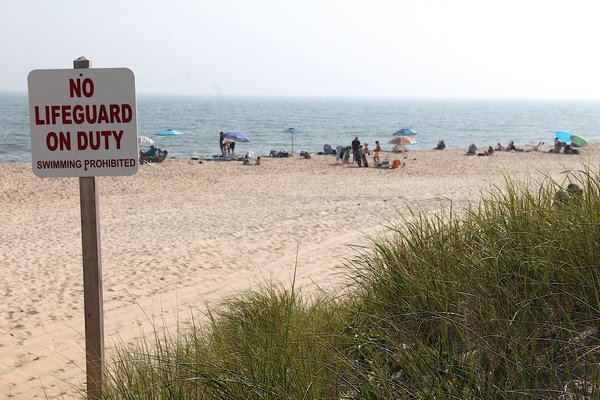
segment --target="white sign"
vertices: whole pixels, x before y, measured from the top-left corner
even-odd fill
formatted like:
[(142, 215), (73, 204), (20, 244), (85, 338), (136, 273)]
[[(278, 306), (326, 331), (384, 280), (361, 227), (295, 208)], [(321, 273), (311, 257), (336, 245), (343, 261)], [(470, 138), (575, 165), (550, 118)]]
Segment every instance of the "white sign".
[(139, 154), (138, 149), (135, 86), (134, 74), (131, 70), (124, 68), (99, 69), (34, 70), (29, 73), (28, 79), (32, 164), (34, 174), (41, 177), (68, 177), (123, 176), (132, 175), (137, 172)]

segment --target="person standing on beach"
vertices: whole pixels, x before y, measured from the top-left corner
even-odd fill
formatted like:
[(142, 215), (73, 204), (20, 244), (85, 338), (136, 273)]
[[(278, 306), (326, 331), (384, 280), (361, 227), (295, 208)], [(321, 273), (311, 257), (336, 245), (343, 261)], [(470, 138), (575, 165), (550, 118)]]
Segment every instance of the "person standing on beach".
[(375, 141), (376, 146), (375, 146), (373, 158), (374, 165), (377, 166), (379, 165), (381, 152), (381, 147), (379, 141)]
[(358, 163), (359, 167), (361, 165), (360, 163), (361, 161), (359, 157), (359, 152), (360, 142), (358, 138), (358, 136), (356, 136), (354, 140), (351, 143), (352, 150), (353, 154), (353, 163)]
[(370, 150), (367, 143), (365, 143), (363, 149), (362, 162), (365, 167), (368, 167), (368, 157), (370, 154)]
[(358, 167), (362, 167), (363, 160), (364, 156), (364, 150), (362, 145), (359, 145), (358, 153), (355, 159), (357, 159), (356, 160)]
[(224, 140), (225, 140), (223, 132), (220, 132), (219, 139), (219, 143), (221, 154), (224, 158), (225, 157), (224, 144)]
[(350, 154), (351, 152), (351, 147), (349, 146), (347, 146), (343, 148), (344, 157), (343, 155), (342, 165), (349, 165)]

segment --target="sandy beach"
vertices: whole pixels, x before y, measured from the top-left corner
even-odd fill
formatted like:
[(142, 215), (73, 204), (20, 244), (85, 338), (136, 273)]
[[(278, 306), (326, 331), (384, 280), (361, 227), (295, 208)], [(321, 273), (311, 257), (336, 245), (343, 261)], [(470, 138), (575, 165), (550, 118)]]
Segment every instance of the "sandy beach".
[[(341, 288), (346, 272), (344, 263), (354, 255), (352, 246), (368, 244), (368, 236), (382, 234), (386, 226), (413, 212), (438, 210), (450, 206), (460, 209), (475, 201), (492, 185), (504, 186), (505, 176), (516, 180), (539, 179), (546, 174), (567, 185), (565, 171), (578, 170), (586, 163), (597, 169), (600, 164), (600, 145), (593, 145), (576, 155), (502, 152), (490, 157), (464, 156), (465, 149), (411, 151), (401, 154), (386, 153), (383, 159), (401, 159), (405, 164), (400, 170), (336, 166), (334, 156), (275, 158), (263, 157), (261, 166), (222, 161), (168, 160), (161, 164), (143, 165), (134, 177), (99, 178), (106, 349), (109, 353), (116, 343), (131, 344), (143, 333), (152, 333), (153, 324), (172, 326), (184, 322), (189, 314), (238, 291), (255, 288), (268, 281), (290, 282), (297, 262), (296, 285), (308, 292), (318, 287), (332, 291)], [(0, 245), (2, 285), (0, 296), (0, 398), (75, 398), (85, 383), (85, 368), (79, 187), (77, 178), (41, 179), (33, 175), (30, 164), (0, 164)]]

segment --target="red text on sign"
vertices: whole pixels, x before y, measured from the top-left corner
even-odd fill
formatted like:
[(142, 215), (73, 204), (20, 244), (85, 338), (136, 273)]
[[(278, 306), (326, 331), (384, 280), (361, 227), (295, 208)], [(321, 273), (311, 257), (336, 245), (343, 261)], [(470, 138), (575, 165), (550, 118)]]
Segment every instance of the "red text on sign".
[[(101, 130), (95, 131), (77, 131), (75, 137), (78, 150), (85, 150), (89, 149), (94, 150), (104, 149), (106, 150), (113, 149), (120, 150), (124, 131)], [(73, 141), (71, 136), (71, 132), (49, 132), (46, 136), (46, 142), (47, 148), (51, 151), (67, 151), (71, 150)]]
[(127, 123), (131, 122), (133, 115), (132, 107), (128, 104), (102, 104), (98, 105), (94, 104), (88, 105), (66, 105), (34, 106), (35, 125), (51, 125), (60, 124), (65, 125), (80, 124), (123, 123)]
[(70, 132), (49, 132), (46, 137), (46, 142), (47, 148), (51, 151), (56, 151), (57, 149), (62, 151), (67, 150), (71, 150)]
[(71, 98), (75, 97), (81, 97), (82, 93), (86, 97), (92, 97), (94, 92), (94, 85), (92, 79), (87, 78), (83, 80), (83, 82), (79, 79), (73, 80), (75, 79), (69, 79), (70, 96)]

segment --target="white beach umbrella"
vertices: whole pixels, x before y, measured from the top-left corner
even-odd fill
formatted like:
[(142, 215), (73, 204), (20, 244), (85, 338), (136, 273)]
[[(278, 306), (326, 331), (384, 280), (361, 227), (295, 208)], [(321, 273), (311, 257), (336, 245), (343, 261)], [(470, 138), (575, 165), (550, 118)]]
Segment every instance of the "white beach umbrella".
[(143, 143), (150, 144), (154, 144), (154, 141), (148, 137), (146, 136), (138, 136), (138, 143), (143, 144)]

